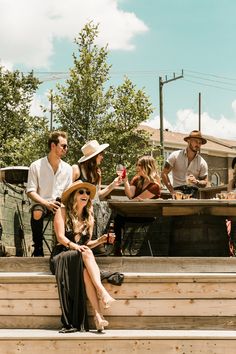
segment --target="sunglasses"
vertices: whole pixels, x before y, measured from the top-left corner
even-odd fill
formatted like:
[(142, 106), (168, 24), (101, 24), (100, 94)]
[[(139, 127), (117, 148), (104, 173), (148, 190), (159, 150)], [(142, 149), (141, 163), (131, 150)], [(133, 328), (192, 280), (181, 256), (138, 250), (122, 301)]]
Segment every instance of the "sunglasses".
[(80, 195), (87, 194), (88, 196), (92, 193), (88, 190), (80, 189), (78, 192)]
[(64, 150), (68, 148), (68, 145), (66, 144), (62, 144), (58, 143)]

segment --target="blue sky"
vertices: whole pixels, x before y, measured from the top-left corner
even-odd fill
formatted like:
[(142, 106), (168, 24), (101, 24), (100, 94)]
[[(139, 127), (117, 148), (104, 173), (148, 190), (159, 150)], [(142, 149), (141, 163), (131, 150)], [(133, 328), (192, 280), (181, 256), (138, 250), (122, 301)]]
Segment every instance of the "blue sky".
[(92, 20), (100, 25), (99, 45), (109, 45), (109, 61), (112, 65), (111, 74), (111, 84), (120, 84), (126, 74), (139, 88), (144, 88), (155, 108), (150, 124), (155, 127), (159, 127), (159, 77), (171, 79), (174, 72), (178, 77), (184, 69), (184, 78), (164, 85), (164, 128), (186, 133), (198, 127), (198, 96), (200, 91), (202, 103), (202, 115), (201, 124), (203, 133), (236, 140), (236, 48), (235, 44), (236, 12), (236, 2), (232, 0), (84, 0), (0, 0), (0, 56), (1, 64), (11, 69), (26, 71), (34, 69), (36, 73), (47, 72), (47, 75), (38, 74), (40, 78), (45, 80), (35, 98), (33, 106), (35, 112), (38, 108), (38, 104), (46, 99), (45, 92), (54, 87), (56, 82), (62, 83), (72, 63), (72, 52), (76, 50), (73, 40), (87, 21)]

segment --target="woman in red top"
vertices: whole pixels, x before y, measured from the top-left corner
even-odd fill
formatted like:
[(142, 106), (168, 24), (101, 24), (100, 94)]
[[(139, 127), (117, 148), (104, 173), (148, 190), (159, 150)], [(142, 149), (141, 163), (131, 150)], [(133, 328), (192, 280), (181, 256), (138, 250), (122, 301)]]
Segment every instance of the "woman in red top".
[[(135, 177), (131, 180), (130, 184), (126, 175), (124, 182), (125, 192), (126, 196), (130, 199), (139, 201), (145, 199), (156, 199), (160, 197), (160, 178), (158, 173), (156, 164), (155, 159), (151, 156), (143, 156), (138, 159), (136, 166), (136, 173)], [(114, 231), (116, 235), (116, 241), (114, 247), (114, 256), (122, 256), (121, 246), (121, 242), (122, 230), (126, 221), (130, 220), (135, 221), (135, 218), (126, 218), (118, 214), (115, 218), (114, 223)], [(137, 221), (141, 221), (139, 217)]]
[(160, 178), (157, 169), (155, 159), (151, 156), (144, 156), (139, 158), (136, 165), (136, 176), (132, 179), (130, 185), (127, 177), (124, 179), (125, 193), (129, 199), (137, 200), (148, 199), (156, 199), (160, 197)]

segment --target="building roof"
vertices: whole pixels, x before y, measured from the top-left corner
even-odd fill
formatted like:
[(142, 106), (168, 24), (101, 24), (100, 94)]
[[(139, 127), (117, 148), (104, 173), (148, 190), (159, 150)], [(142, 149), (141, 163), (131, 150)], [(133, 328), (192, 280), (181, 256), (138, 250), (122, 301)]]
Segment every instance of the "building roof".
[[(216, 138), (208, 135), (203, 135), (207, 139), (207, 143), (201, 147), (201, 153), (214, 156), (231, 157), (236, 157), (236, 141), (229, 140)], [(163, 133), (164, 148), (169, 150), (177, 149), (181, 149), (186, 147), (186, 143), (183, 139), (189, 134), (184, 133), (174, 132), (168, 130), (164, 130)], [(151, 135), (151, 141), (155, 143), (155, 145), (159, 145), (160, 141), (160, 129), (156, 129), (144, 124), (139, 125), (139, 129), (145, 130), (147, 132)]]

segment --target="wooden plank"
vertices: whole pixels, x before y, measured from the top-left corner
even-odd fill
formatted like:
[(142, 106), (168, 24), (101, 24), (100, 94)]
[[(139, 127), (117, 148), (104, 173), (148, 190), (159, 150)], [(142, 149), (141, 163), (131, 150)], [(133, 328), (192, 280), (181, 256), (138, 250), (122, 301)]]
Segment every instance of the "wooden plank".
[[(62, 317), (60, 315), (54, 316), (50, 315), (50, 316), (45, 315), (35, 316), (24, 316), (20, 315), (20, 316), (15, 315), (11, 316), (7, 315), (1, 315), (0, 318), (0, 331), (1, 333), (1, 329), (5, 328), (12, 329), (52, 329), (56, 330), (61, 328), (62, 327), (60, 318)], [(0, 343), (0, 349), (1, 347), (1, 341)]]
[(58, 291), (56, 283), (51, 284), (49, 283), (7, 283), (1, 284), (0, 282), (0, 299), (58, 299)]
[[(192, 317), (182, 316), (143, 316), (137, 320), (137, 316), (128, 316), (124, 318), (123, 316), (105, 316), (109, 321), (108, 329), (134, 329), (153, 330), (157, 329), (164, 330), (171, 329), (175, 330), (179, 329), (192, 330), (202, 329), (221, 330), (236, 330), (236, 317), (219, 316), (206, 316), (202, 317), (196, 316)], [(59, 316), (8, 316), (0, 316), (0, 332), (2, 328), (15, 329), (50, 329), (59, 330), (62, 326)], [(92, 315), (89, 319), (91, 329), (95, 329)]]
[(229, 216), (235, 216), (236, 209), (235, 206), (228, 206), (227, 209), (223, 207), (217, 206), (219, 207), (215, 206), (217, 207), (211, 207), (210, 210), (211, 215), (220, 216), (225, 215), (226, 217)]
[(153, 300), (119, 300), (115, 302), (111, 309), (104, 311), (105, 315), (120, 316), (188, 316), (236, 316), (236, 300), (226, 299), (221, 300), (215, 299), (208, 299), (204, 300), (200, 299), (194, 299), (182, 300), (184, 299)]
[(43, 274), (44, 273), (28, 272), (15, 272), (17, 273), (9, 272), (3, 272), (1, 273), (0, 274), (0, 283), (16, 283), (14, 282), (21, 283), (40, 283), (42, 282), (47, 283), (45, 282), (51, 283), (55, 283), (55, 276), (51, 274), (47, 273)]
[[(172, 299), (162, 300), (164, 299), (156, 300), (152, 299), (140, 300), (131, 300), (128, 299), (124, 300), (117, 300), (110, 309), (104, 310), (104, 314), (108, 316), (140, 316), (138, 317), (147, 316), (236, 316), (236, 300), (228, 299), (229, 300), (223, 299), (185, 299)], [(59, 300), (37, 300), (26, 301), (28, 300), (0, 300), (0, 315), (8, 315), (12, 316), (16, 315), (29, 316), (59, 316), (61, 312), (60, 311)]]
[(0, 300), (0, 316), (4, 315), (15, 316), (13, 315), (24, 316), (59, 316), (61, 313), (60, 309), (59, 300), (54, 300), (50, 299), (46, 300), (39, 300), (41, 299), (31, 300), (24, 299), (16, 300), (6, 299), (4, 300)]
[(142, 318), (138, 319), (134, 316), (127, 316), (125, 319), (121, 316), (108, 316), (105, 318), (109, 319), (109, 325), (108, 329), (142, 329), (146, 330), (150, 329), (171, 330), (178, 330), (182, 329), (189, 330), (198, 330), (202, 329), (207, 330), (236, 330), (236, 317), (219, 316), (206, 316), (202, 317), (198, 316), (191, 317), (183, 316), (142, 316)]
[(183, 216), (200, 214), (203, 208), (199, 206), (200, 207), (196, 207), (192, 208), (188, 206), (184, 206), (178, 207), (180, 206), (173, 207), (169, 206), (167, 207), (163, 207), (162, 210), (162, 215), (165, 216)]
[[(124, 272), (124, 283), (148, 283), (153, 282), (157, 283), (162, 282), (195, 282), (222, 282), (220, 283), (235, 282), (236, 280), (236, 273), (206, 273), (208, 272), (202, 273), (197, 272), (187, 273), (181, 272), (183, 273), (173, 272), (163, 273), (155, 272), (157, 273), (147, 272)], [(41, 283), (47, 283), (56, 284), (55, 275), (36, 273), (31, 272), (27, 273), (13, 273), (7, 272), (5, 273), (0, 273), (0, 284), (15, 283), (30, 283), (34, 284)], [(104, 280), (105, 287), (108, 281)]]
[[(236, 298), (236, 283), (227, 282), (223, 283), (211, 283), (207, 282), (201, 283), (194, 282), (186, 283), (177, 282), (173, 283), (169, 282), (165, 283), (152, 283), (147, 285), (147, 283), (134, 283), (125, 283), (121, 286), (114, 286), (108, 283), (104, 285), (107, 288), (111, 295), (118, 299), (164, 299), (168, 298), (173, 299), (173, 298), (180, 299), (192, 298), (205, 299), (218, 298), (232, 299)], [(0, 284), (0, 299), (45, 299), (58, 299), (58, 293), (56, 284), (24, 284), (11, 284)]]
[(236, 299), (236, 283), (206, 283), (184, 283), (178, 282), (172, 283), (168, 283), (151, 283), (148, 285), (145, 283), (125, 283), (120, 287), (111, 286), (108, 283), (106, 287), (113, 296), (117, 299), (165, 299), (169, 298), (182, 299), (190, 298), (195, 299)]
[[(188, 200), (147, 200), (139, 202), (131, 201), (118, 200), (114, 200), (108, 201), (110, 207), (120, 214), (127, 216), (144, 216), (173, 215), (191, 215), (195, 214), (216, 215), (226, 216), (229, 215), (236, 216), (235, 201), (223, 200), (216, 200), (190, 199)], [(215, 212), (217, 214), (211, 214)]]
[[(204, 273), (209, 272), (228, 272), (235, 273), (236, 269), (236, 257), (97, 257), (96, 260), (101, 269), (124, 272), (160, 272), (164, 273), (171, 272), (183, 272), (187, 273), (196, 272), (200, 272)], [(30, 272), (42, 272), (50, 274), (48, 257), (0, 257), (0, 266), (1, 272)]]
[(138, 354), (145, 354), (149, 353), (162, 354), (199, 354), (203, 353), (212, 354), (224, 354), (227, 347), (227, 354), (235, 354), (235, 349), (236, 341), (235, 334), (231, 331), (202, 331), (129, 331), (108, 331), (104, 334), (99, 335), (95, 332), (83, 333), (60, 334), (50, 331), (50, 334), (44, 334), (46, 331), (30, 331), (31, 333), (27, 335), (22, 330), (15, 334), (7, 335), (6, 333), (1, 335), (1, 348), (4, 353), (9, 353), (40, 354), (42, 353), (47, 354), (55, 352), (58, 354), (64, 354), (66, 350), (69, 354), (85, 353), (83, 354), (99, 353), (97, 354), (108, 353), (116, 354), (118, 353), (127, 354), (132, 352)]

